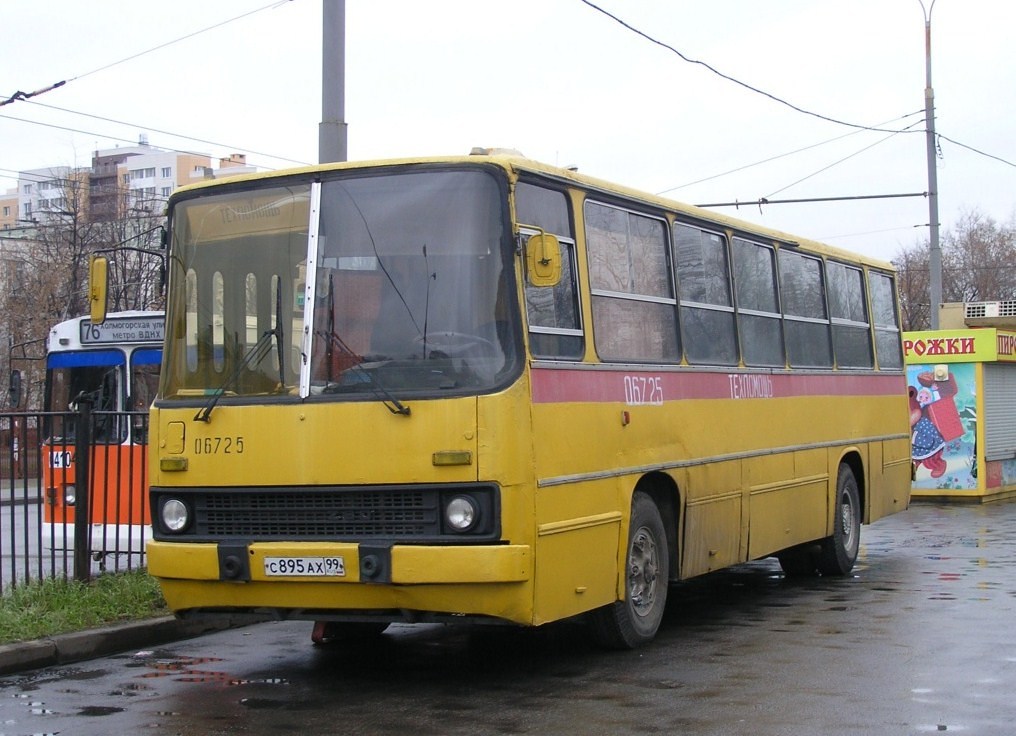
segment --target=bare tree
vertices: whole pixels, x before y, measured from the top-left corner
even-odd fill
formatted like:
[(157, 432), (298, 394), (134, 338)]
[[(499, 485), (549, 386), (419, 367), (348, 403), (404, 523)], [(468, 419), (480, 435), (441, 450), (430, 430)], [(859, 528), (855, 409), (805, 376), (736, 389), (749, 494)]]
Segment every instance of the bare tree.
[[(953, 229), (944, 232), (942, 240), (942, 266), (943, 302), (994, 301), (1016, 299), (1016, 220), (1001, 224), (977, 211), (965, 212)], [(929, 330), (931, 322), (929, 254), (929, 244), (925, 241), (899, 251), (892, 260), (899, 270), (898, 285), (900, 293), (903, 330)]]
[[(162, 229), (162, 217), (143, 207), (119, 210), (101, 217), (94, 216), (89, 207), (88, 175), (83, 172), (60, 181), (58, 195), (48, 199), (45, 207), (35, 213), (36, 223), (21, 232), (16, 247), (7, 247), (4, 253), (0, 295), (0, 307), (8, 345), (33, 344), (33, 353), (42, 353), (50, 327), (59, 321), (87, 314), (87, 277), (89, 258), (98, 251), (110, 256), (110, 286), (108, 303), (110, 311), (133, 309), (154, 309), (162, 307), (161, 262), (158, 252)], [(28, 406), (37, 409), (41, 403), (41, 364), (28, 364), (26, 358), (19, 357), (17, 366), (12, 351), (10, 368), (25, 369)]]
[(108, 307), (112, 311), (157, 309), (164, 308), (164, 257), (162, 253), (162, 238), (164, 231), (164, 217), (158, 211), (159, 204), (152, 202), (135, 201), (121, 212), (119, 216), (105, 222), (105, 239), (109, 244), (105, 253), (110, 259)]
[(900, 299), (902, 329), (906, 331), (927, 329), (931, 322), (930, 296), (929, 245), (924, 243), (899, 252), (893, 260), (898, 270), (898, 287)]
[(943, 248), (943, 282), (947, 280), (949, 301), (966, 302), (1016, 299), (1016, 223), (1000, 224), (988, 217), (976, 212), (969, 212), (964, 214), (955, 228), (946, 235)]

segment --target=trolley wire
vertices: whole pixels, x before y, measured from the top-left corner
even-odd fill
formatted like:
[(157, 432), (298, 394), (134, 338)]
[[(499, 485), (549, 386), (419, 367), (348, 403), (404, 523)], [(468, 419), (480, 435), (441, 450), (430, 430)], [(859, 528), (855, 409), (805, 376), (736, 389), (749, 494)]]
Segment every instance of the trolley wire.
[(5, 99), (0, 99), (0, 107), (20, 101), (24, 101), (61, 87), (69, 83), (106, 70), (148, 54), (175, 44), (265, 10), (277, 7), (293, 0), (277, 0), (273, 3), (253, 10), (166, 42), (75, 76), (66, 80), (62, 80), (30, 92), (19, 90)]
[(724, 79), (790, 108), (797, 112), (836, 124), (862, 130), (895, 133), (900, 131), (857, 124), (828, 116), (800, 107), (774, 94), (770, 93), (722, 72), (707, 62), (691, 58), (676, 48), (635, 27), (614, 14), (606, 10), (590, 0), (578, 0), (586, 5), (609, 18), (633, 33), (667, 50), (681, 58), (685, 62), (702, 66), (714, 74)]

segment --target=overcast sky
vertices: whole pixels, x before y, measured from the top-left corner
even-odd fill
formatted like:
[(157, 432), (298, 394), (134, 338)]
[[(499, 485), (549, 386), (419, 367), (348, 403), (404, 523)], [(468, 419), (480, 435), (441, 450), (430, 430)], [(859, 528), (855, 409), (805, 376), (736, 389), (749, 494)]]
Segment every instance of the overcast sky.
[[(576, 166), (585, 173), (694, 204), (924, 193), (928, 187), (924, 115), (925, 11), (919, 0), (596, 0), (597, 5), (646, 35), (637, 34), (581, 0), (346, 0), (346, 113), (349, 159), (466, 153), (474, 146), (510, 147), (546, 163)], [(66, 80), (62, 88), (0, 107), (0, 189), (13, 188), (18, 170), (63, 165), (88, 166), (93, 150), (133, 145), (143, 133), (154, 147), (204, 152), (216, 158), (240, 151), (263, 169), (316, 162), (321, 111), (321, 0), (174, 0), (171, 4), (130, 0), (3, 0), (4, 42), (0, 46), (0, 100)], [(1008, 223), (1016, 211), (1016, 56), (1013, 52), (1016, 4), (1013, 0), (936, 0), (930, 17), (937, 132), (943, 137), (938, 164), (940, 221), (945, 232), (971, 211)], [(913, 197), (807, 204), (750, 205), (722, 212), (882, 258), (928, 238), (928, 199)], [(811, 114), (799, 111), (682, 59), (675, 51)], [(880, 133), (817, 118), (884, 129)]]

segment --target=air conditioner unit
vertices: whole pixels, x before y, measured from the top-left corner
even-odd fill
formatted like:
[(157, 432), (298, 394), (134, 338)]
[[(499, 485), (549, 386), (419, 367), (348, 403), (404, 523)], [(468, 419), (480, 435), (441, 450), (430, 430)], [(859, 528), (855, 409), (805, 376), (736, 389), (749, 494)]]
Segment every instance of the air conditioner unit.
[(980, 326), (1013, 327), (1016, 323), (1016, 300), (1005, 300), (1003, 301), (971, 302), (964, 304), (964, 321), (969, 326)]

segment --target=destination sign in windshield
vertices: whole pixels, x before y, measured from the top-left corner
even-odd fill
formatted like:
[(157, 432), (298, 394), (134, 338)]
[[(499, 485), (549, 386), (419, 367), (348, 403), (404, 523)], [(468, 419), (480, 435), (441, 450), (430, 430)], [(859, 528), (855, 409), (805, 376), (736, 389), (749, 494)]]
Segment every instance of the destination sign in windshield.
[(164, 316), (152, 316), (120, 317), (110, 318), (99, 324), (94, 324), (87, 319), (83, 319), (80, 324), (80, 339), (82, 344), (96, 344), (162, 342), (164, 335)]

